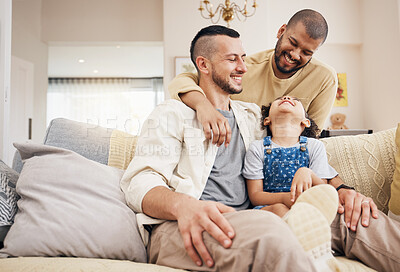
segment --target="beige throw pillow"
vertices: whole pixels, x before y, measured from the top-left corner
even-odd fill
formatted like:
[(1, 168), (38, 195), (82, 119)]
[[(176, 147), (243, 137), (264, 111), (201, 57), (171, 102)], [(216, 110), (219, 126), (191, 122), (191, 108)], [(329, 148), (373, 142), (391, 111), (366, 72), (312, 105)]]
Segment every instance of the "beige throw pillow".
[(320, 140), (325, 143), (329, 162), (332, 167), (336, 170), (347, 185), (352, 186), (359, 192), (372, 198), (380, 210), (386, 213), (388, 212), (388, 204), (390, 197), (390, 185), (392, 181), (394, 171), (395, 143), (395, 128), (370, 134), (366, 134), (351, 136), (342, 136), (326, 138)]
[(18, 202), (18, 210), (14, 221), (4, 241), (4, 247), (0, 252), (3, 257), (12, 256), (63, 256), (130, 260), (142, 262), (146, 262), (146, 252), (137, 228), (136, 216), (132, 210), (126, 205), (124, 195), (120, 188), (119, 183), (124, 171), (89, 160), (74, 152), (64, 149), (50, 146), (28, 143), (23, 144), (14, 144), (19, 151), (24, 162), (23, 168), (18, 181), (16, 189), (21, 198)]

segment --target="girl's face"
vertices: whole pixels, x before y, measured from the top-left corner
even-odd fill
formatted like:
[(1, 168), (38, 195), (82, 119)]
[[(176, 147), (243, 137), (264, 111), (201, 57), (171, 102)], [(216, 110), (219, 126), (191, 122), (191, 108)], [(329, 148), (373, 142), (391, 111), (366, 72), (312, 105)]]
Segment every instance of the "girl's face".
[(267, 125), (273, 123), (277, 121), (281, 118), (287, 119), (288, 116), (290, 116), (293, 124), (301, 124), (304, 120), (310, 121), (306, 117), (304, 108), (301, 102), (297, 98), (289, 96), (284, 96), (275, 100), (271, 105), (269, 115), (264, 121), (264, 124)]

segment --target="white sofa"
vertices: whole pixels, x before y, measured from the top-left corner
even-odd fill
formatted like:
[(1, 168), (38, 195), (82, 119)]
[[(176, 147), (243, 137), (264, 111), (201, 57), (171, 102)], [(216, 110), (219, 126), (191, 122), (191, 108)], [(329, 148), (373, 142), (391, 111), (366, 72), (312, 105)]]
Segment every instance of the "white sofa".
[[(390, 195), (390, 186), (395, 166), (395, 129), (366, 135), (333, 137), (321, 139), (326, 146), (330, 163), (340, 174), (346, 183), (364, 194), (372, 197), (380, 210), (387, 212)], [(93, 160), (105, 165), (109, 164), (115, 166), (126, 167), (133, 153), (127, 153), (127, 149), (132, 149), (135, 143), (135, 137), (116, 133), (107, 129), (64, 119), (55, 119), (51, 123), (47, 131), (44, 144), (64, 148), (76, 152), (89, 160)], [(184, 271), (165, 267), (128, 260), (119, 260), (108, 258), (90, 257), (86, 256), (80, 257), (68, 254), (68, 249), (62, 254), (51, 255), (39, 254), (24, 255), (26, 257), (12, 257), (0, 259), (0, 271), (20, 272), (35, 271), (148, 271)], [(338, 257), (344, 271), (374, 271), (358, 262), (342, 257)], [(19, 173), (22, 168), (22, 162), (17, 154), (12, 167)], [(125, 139), (119, 139), (114, 135), (125, 135)], [(7, 247), (8, 234), (5, 241), (5, 246)]]

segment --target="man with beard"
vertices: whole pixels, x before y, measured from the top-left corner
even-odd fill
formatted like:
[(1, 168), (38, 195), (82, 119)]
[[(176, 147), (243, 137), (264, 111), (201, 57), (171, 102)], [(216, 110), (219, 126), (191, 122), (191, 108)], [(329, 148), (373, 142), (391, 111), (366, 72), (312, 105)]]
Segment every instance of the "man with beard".
[[(308, 114), (315, 121), (319, 128), (322, 128), (333, 104), (337, 88), (337, 77), (334, 69), (312, 57), (317, 50), (326, 40), (328, 32), (328, 26), (323, 16), (314, 10), (305, 9), (298, 12), (285, 24), (278, 31), (277, 36), (278, 40), (275, 49), (266, 50), (244, 58), (249, 72), (243, 78), (243, 93), (232, 96), (232, 99), (264, 105), (271, 103), (277, 98), (286, 95), (299, 98)], [(213, 135), (213, 143), (220, 145), (224, 142), (229, 145), (230, 137), (230, 127), (221, 114), (214, 110), (206, 98), (202, 95), (203, 91), (197, 84), (197, 76), (189, 73), (183, 73), (176, 78), (169, 84), (169, 91), (172, 98), (180, 100), (197, 111), (199, 121), (203, 124), (207, 138), (211, 138), (211, 130)]]
[[(243, 77), (243, 93), (233, 95), (232, 98), (261, 105), (273, 102), (277, 97), (290, 96), (299, 98), (308, 114), (321, 129), (332, 107), (337, 88), (337, 77), (334, 69), (312, 57), (315, 52), (326, 40), (328, 32), (328, 24), (322, 15), (314, 10), (304, 9), (294, 14), (287, 24), (282, 25), (277, 34), (278, 40), (275, 49), (264, 51), (245, 58), (248, 71)], [(212, 107), (209, 101), (205, 96), (201, 86), (197, 85), (197, 75), (186, 73), (180, 75), (170, 83), (169, 90), (172, 98), (180, 100), (196, 111), (198, 120), (202, 123), (206, 138), (211, 139), (213, 144), (228, 146), (231, 140), (231, 128), (226, 118)], [(378, 218), (377, 206), (372, 199), (354, 191), (354, 188), (344, 185), (342, 180), (337, 176), (328, 182), (339, 191), (340, 203), (338, 212), (344, 215), (344, 220), (346, 224), (352, 231), (356, 231), (359, 221), (366, 228), (369, 224), (371, 214), (373, 218)]]
[[(238, 99), (259, 104), (268, 104), (280, 96), (286, 95), (298, 97), (311, 118), (321, 127), (330, 111), (337, 90), (337, 79), (335, 71), (328, 66), (312, 58), (313, 53), (321, 46), (327, 37), (328, 27), (326, 21), (320, 13), (307, 9), (298, 12), (290, 19), (287, 25), (283, 25), (279, 30), (277, 36), (278, 40), (275, 50), (269, 50), (244, 58), (248, 69), (243, 78), (243, 93), (232, 95), (232, 98)], [(338, 191), (339, 197), (338, 213), (331, 226), (332, 234), (332, 249), (336, 252), (353, 258), (357, 258), (369, 266), (379, 271), (393, 271), (400, 268), (400, 262), (398, 257), (390, 253), (390, 248), (394, 245), (400, 248), (400, 233), (398, 224), (379, 211), (371, 198), (365, 196), (348, 186), (337, 176), (328, 182)], [(203, 84), (196, 85), (197, 76), (185, 74), (172, 81), (169, 88), (172, 97), (182, 101), (196, 111), (198, 122), (202, 124), (202, 128), (207, 139), (212, 139), (212, 143), (220, 146), (225, 142), (225, 147), (229, 146), (231, 141), (231, 128), (228, 120), (210, 102), (210, 94), (204, 92)], [(231, 84), (239, 83), (240, 79), (233, 74), (225, 77)], [(256, 120), (253, 125), (259, 125)]]
[[(271, 213), (247, 209), (249, 204), (245, 183), (241, 173), (246, 150), (252, 141), (262, 136), (262, 131), (258, 125), (261, 115), (259, 107), (255, 104), (230, 100), (230, 95), (242, 92), (242, 78), (247, 70), (244, 61), (245, 54), (237, 31), (221, 26), (210, 26), (199, 31), (191, 43), (191, 57), (199, 73), (199, 84), (213, 107), (226, 117), (232, 129), (231, 145), (218, 147), (205, 138), (202, 125), (196, 120), (196, 112), (177, 100), (168, 100), (158, 105), (145, 122), (138, 140), (136, 152), (121, 181), (121, 187), (125, 194), (127, 203), (137, 214), (137, 219), (141, 234), (147, 248), (149, 262), (171, 267), (200, 271), (316, 271), (317, 267), (324, 267), (324, 271), (331, 270), (327, 267), (335, 264), (330, 247), (313, 257), (281, 218)], [(328, 185), (317, 194), (324, 195), (324, 203), (319, 202), (315, 206), (308, 203), (293, 204), (300, 208), (287, 217), (297, 222), (292, 226), (307, 240), (318, 241), (317, 229), (329, 235), (311, 248), (319, 253), (321, 245), (330, 244), (330, 230), (328, 220), (316, 207), (328, 207), (334, 213), (337, 203), (337, 193)], [(297, 223), (299, 218), (305, 218), (304, 223)], [(153, 227), (149, 235), (149, 226)], [(325, 224), (324, 230), (319, 228)]]

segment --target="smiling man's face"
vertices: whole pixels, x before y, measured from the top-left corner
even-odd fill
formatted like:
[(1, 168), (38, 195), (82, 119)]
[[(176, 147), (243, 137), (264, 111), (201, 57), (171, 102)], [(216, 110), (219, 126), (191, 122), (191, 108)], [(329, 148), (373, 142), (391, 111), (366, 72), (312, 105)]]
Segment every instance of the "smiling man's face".
[(289, 28), (285, 25), (280, 28), (277, 35), (278, 39), (275, 49), (274, 61), (273, 66), (275, 75), (279, 78), (288, 78), (294, 74), (294, 73), (308, 64), (315, 52), (324, 41), (321, 39), (312, 39), (307, 33), (304, 24), (300, 22)]
[(243, 75), (247, 70), (246, 66), (244, 62), (245, 53), (240, 39), (221, 35), (214, 37), (215, 41), (217, 50), (211, 61), (212, 67), (212, 78), (215, 84), (228, 94), (239, 94), (242, 90), (242, 79)]

